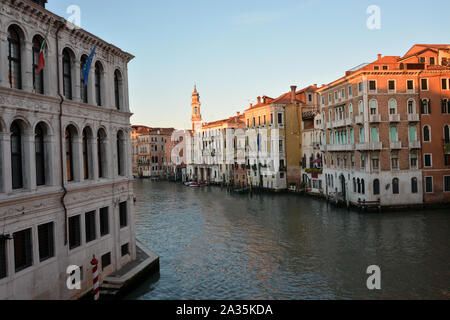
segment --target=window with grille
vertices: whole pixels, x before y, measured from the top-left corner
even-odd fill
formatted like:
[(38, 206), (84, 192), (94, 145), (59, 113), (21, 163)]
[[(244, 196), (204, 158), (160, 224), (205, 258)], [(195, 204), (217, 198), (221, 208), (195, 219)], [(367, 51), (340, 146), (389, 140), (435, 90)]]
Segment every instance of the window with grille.
[(33, 262), (32, 255), (33, 255), (32, 250), (32, 228), (14, 233), (13, 237), (14, 239), (14, 247), (15, 269), (16, 273), (21, 271), (27, 268), (32, 266)]
[(86, 239), (86, 243), (88, 243), (96, 239), (96, 230), (95, 215), (95, 211), (92, 211), (85, 214), (85, 225)]
[(69, 219), (69, 248), (72, 249), (79, 247), (81, 244), (81, 240), (80, 217), (78, 214), (77, 216), (71, 217)]
[(123, 202), (119, 205), (120, 223), (120, 227), (122, 228), (127, 227), (127, 202)]
[(53, 222), (38, 226), (38, 230), (39, 250), (40, 263), (51, 258), (54, 257), (54, 223)]
[(101, 236), (105, 236), (105, 235), (109, 234), (109, 208), (107, 207), (100, 209), (100, 232)]

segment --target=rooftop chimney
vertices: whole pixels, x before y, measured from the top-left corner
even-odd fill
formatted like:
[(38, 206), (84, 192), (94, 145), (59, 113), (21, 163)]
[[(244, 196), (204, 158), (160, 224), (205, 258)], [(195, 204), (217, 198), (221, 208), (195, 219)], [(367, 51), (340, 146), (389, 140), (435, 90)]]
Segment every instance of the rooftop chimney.
[(291, 86), (291, 102), (292, 104), (296, 102), (296, 92), (297, 86)]
[(253, 108), (253, 103), (250, 103), (250, 108)]
[(382, 57), (382, 54), (378, 54), (378, 59), (379, 61)]
[(259, 97), (261, 96), (257, 97), (257, 103), (260, 104), (261, 102), (261, 97)]
[(237, 116), (239, 117), (240, 116), (240, 112), (237, 112)]

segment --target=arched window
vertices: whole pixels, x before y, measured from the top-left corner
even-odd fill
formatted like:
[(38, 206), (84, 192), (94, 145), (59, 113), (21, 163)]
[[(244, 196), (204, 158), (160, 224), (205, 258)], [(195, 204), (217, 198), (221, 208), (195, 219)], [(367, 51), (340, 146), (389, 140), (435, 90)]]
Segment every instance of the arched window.
[(378, 114), (378, 104), (377, 100), (373, 99), (371, 99), (369, 104), (370, 108), (370, 113), (371, 115), (375, 115)]
[(118, 175), (121, 176), (125, 176), (125, 159), (124, 155), (125, 147), (125, 139), (123, 131), (119, 131), (117, 134), (117, 161)]
[(107, 149), (106, 133), (105, 133), (104, 129), (99, 129), (98, 133), (97, 134), (97, 146), (98, 168), (98, 172), (99, 178), (105, 178), (107, 174), (106, 169), (107, 171), (107, 162), (106, 164), (107, 159), (106, 155)]
[(398, 178), (395, 178), (392, 180), (393, 194), (399, 194), (399, 180)]
[(77, 132), (74, 126), (70, 125), (66, 128), (65, 133), (65, 145), (66, 161), (66, 165), (67, 181), (71, 182), (75, 180), (75, 173), (73, 169), (74, 167), (74, 143), (77, 133)]
[(429, 126), (424, 126), (423, 132), (423, 136), (424, 142), (429, 142), (431, 141), (430, 128)]
[(408, 114), (415, 114), (416, 112), (416, 108), (415, 101), (414, 99), (410, 99), (409, 101), (408, 99)]
[(380, 193), (380, 183), (379, 179), (375, 179), (373, 182), (373, 191), (374, 195), (379, 195)]
[(72, 55), (70, 51), (67, 48), (63, 50), (63, 59), (62, 63), (63, 73), (63, 93), (65, 98), (71, 100), (72, 100)]
[(417, 130), (415, 126), (410, 126), (409, 129), (409, 141), (417, 141)]
[(46, 128), (43, 123), (39, 123), (35, 129), (35, 151), (36, 173), (36, 186), (42, 186), (46, 184), (46, 169), (45, 165), (46, 161), (45, 150), (45, 142)]
[(417, 194), (418, 192), (418, 179), (414, 177), (414, 178), (411, 179), (411, 191), (413, 194)]
[(40, 94), (44, 94), (44, 69), (42, 69), (38, 74), (37, 72), (39, 64), (40, 51), (43, 44), (43, 40), (41, 36), (38, 35), (33, 38), (32, 50), (33, 76), (33, 87), (35, 92)]
[(394, 115), (392, 114), (397, 114), (397, 101), (395, 99), (391, 99), (390, 101), (389, 99), (389, 114)]
[(23, 132), (21, 127), (19, 121), (14, 121), (11, 126), (10, 130), (11, 134), (11, 163), (12, 185), (12, 189), (16, 190), (17, 189), (22, 189), (24, 185), (23, 180), (23, 172), (22, 167), (23, 163), (22, 154), (22, 138)]
[(92, 138), (92, 134), (90, 128), (84, 128), (84, 129), (82, 133), (82, 147), (83, 163), (83, 167), (84, 179), (86, 180), (90, 178), (91, 176), (90, 160), (91, 156), (90, 151), (90, 139)]
[(356, 179), (354, 177), (353, 179), (353, 192), (356, 193), (357, 191)]
[(361, 182), (359, 178), (357, 180), (358, 194), (362, 193), (361, 192)]
[(364, 104), (362, 100), (360, 101), (359, 102), (359, 113), (360, 115), (364, 113)]
[(351, 102), (349, 105), (349, 117), (352, 118), (353, 114), (353, 105)]
[(21, 45), (22, 41), (21, 34), (21, 30), (16, 26), (11, 26), (8, 30), (8, 75), (10, 87), (17, 89), (22, 89), (22, 76), (21, 53)]
[(444, 140), (446, 144), (450, 143), (450, 127), (449, 125), (445, 125), (444, 128)]
[(102, 77), (103, 69), (100, 63), (100, 62), (97, 61), (95, 64), (95, 86), (96, 102), (97, 106), (102, 106)]
[(114, 74), (114, 83), (115, 101), (116, 109), (119, 110), (121, 109), (122, 101), (122, 76), (119, 70), (116, 70)]
[(431, 105), (429, 100), (428, 99), (424, 99), (422, 100), (421, 101), (421, 114), (431, 114)]
[(81, 71), (80, 78), (80, 94), (81, 100), (82, 102), (87, 104), (88, 102), (88, 88), (83, 76), (83, 69), (85, 65), (88, 60), (88, 57), (85, 55), (84, 54), (81, 58), (80, 63), (80, 73)]
[(365, 195), (365, 182), (363, 178), (361, 181), (361, 194), (364, 195)]

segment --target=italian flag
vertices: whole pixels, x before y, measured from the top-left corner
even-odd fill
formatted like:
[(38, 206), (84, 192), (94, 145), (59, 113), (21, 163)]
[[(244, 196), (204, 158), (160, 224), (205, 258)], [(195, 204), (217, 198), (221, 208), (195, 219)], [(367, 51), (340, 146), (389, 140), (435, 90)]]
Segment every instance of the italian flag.
[(36, 72), (37, 72), (38, 75), (41, 72), (45, 65), (45, 60), (44, 53), (46, 45), (48, 34), (50, 29), (50, 25), (49, 25), (43, 42), (40, 50), (38, 67)]

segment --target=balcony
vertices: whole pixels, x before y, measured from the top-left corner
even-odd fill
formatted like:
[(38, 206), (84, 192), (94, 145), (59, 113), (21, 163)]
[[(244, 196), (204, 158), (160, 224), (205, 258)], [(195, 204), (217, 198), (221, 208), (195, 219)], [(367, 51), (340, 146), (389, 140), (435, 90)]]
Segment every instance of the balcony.
[(332, 123), (331, 122), (327, 122), (326, 125), (326, 129), (331, 129), (332, 127)]
[(390, 145), (390, 149), (393, 150), (397, 150), (402, 149), (402, 142), (400, 141), (396, 141), (398, 142), (391, 142)]
[(411, 122), (418, 122), (420, 121), (420, 117), (419, 114), (408, 114), (408, 121)]
[(348, 151), (353, 151), (354, 149), (354, 144), (336, 144), (334, 145), (328, 145), (327, 147), (327, 151), (330, 152)]
[(356, 149), (359, 151), (377, 151), (382, 150), (382, 142), (368, 142), (364, 143), (360, 143), (356, 145)]
[(345, 119), (345, 125), (348, 126), (353, 126), (355, 124), (354, 121), (353, 117), (352, 117)]
[(392, 122), (400, 122), (401, 116), (400, 118), (400, 114), (390, 114), (389, 117), (389, 121)]
[(342, 120), (337, 120), (333, 122), (333, 126), (334, 128), (343, 127), (346, 125), (345, 119), (340, 119)]
[(361, 125), (364, 123), (364, 115), (360, 114), (362, 115), (357, 115), (355, 118), (355, 120), (356, 124)]
[(409, 144), (409, 148), (412, 149), (420, 149), (421, 147), (421, 142), (419, 141), (410, 141)]
[(372, 114), (374, 115), (370, 115), (369, 121), (372, 123), (377, 123), (381, 122), (381, 115), (379, 114)]
[(326, 152), (327, 150), (327, 145), (321, 144), (320, 147), (320, 151), (322, 152)]

